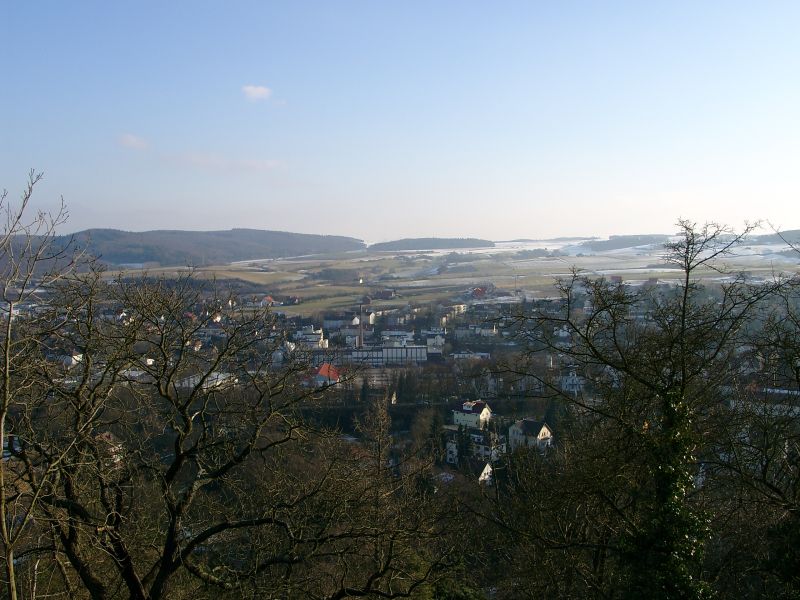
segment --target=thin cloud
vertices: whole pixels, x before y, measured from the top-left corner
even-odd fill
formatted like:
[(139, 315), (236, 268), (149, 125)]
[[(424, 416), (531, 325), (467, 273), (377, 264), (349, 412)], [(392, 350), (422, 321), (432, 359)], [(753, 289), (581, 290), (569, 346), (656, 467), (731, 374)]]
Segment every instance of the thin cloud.
[(246, 99), (253, 102), (266, 100), (270, 98), (272, 94), (272, 90), (267, 87), (259, 85), (244, 85), (241, 89)]
[(271, 171), (283, 166), (283, 162), (278, 160), (266, 159), (246, 159), (244, 160), (234, 161), (234, 165), (238, 168), (244, 169), (246, 170), (260, 172)]
[(216, 154), (192, 153), (178, 155), (174, 160), (179, 163), (209, 171), (224, 172), (243, 172), (241, 171), (260, 173), (272, 171), (283, 166), (283, 162), (278, 160), (268, 159), (232, 159)]
[(123, 147), (137, 150), (143, 150), (147, 148), (148, 144), (146, 140), (136, 135), (130, 133), (126, 133), (121, 135), (118, 139), (118, 143)]

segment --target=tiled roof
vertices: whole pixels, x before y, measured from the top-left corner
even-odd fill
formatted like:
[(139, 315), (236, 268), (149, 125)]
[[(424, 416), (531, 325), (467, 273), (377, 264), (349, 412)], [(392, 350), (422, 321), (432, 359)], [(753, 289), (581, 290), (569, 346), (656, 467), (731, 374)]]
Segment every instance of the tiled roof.
[(546, 426), (546, 423), (543, 421), (538, 421), (530, 418), (526, 418), (516, 422), (517, 425), (519, 425), (523, 433), (527, 436), (538, 436), (542, 428)]
[(317, 370), (317, 376), (322, 377), (331, 381), (338, 381), (340, 378), (340, 374), (336, 368), (329, 363), (323, 363)]
[(480, 414), (487, 405), (482, 401), (467, 401), (460, 404), (455, 407), (457, 411), (470, 414)]

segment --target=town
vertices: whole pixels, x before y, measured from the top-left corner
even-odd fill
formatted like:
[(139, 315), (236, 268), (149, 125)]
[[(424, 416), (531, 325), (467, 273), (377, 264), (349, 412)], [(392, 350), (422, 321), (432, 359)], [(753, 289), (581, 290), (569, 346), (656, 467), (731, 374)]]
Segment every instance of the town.
[[(94, 597), (114, 597), (104, 578), (123, 584), (134, 598), (160, 598), (176, 589), (281, 590), (280, 596), (336, 598), (424, 590), (435, 597), (517, 597), (521, 579), (532, 596), (573, 566), (592, 577), (570, 583), (569, 596), (610, 590), (621, 576), (632, 589), (649, 589), (653, 581), (639, 565), (663, 554), (650, 544), (671, 544), (668, 554), (689, 564), (708, 537), (722, 543), (752, 532), (741, 524), (702, 534), (696, 522), (702, 511), (725, 510), (732, 496), (755, 513), (749, 522), (779, 527), (794, 500), (800, 365), (796, 246), (769, 238), (759, 246), (743, 232), (683, 222), (679, 234), (663, 239), (608, 240), (614, 245), (635, 243), (614, 273), (574, 268), (533, 289), (518, 281), (533, 269), (585, 253), (585, 244), (551, 251), (510, 250), (530, 271), (516, 272), (519, 263), (494, 281), (482, 275), (441, 285), (449, 264), (463, 264), (455, 252), (419, 258), (391, 288), (379, 274), (371, 281), (356, 269), (325, 267), (325, 258), (288, 259), (301, 274), (282, 275), (281, 284), (234, 277), (228, 265), (198, 269), (109, 268), (78, 247), (62, 246), (54, 234), (20, 246), (21, 237), (7, 237), (3, 315), (2, 481), (9, 526), (4, 534), (14, 576), (36, 583), (43, 555), (60, 574), (51, 589), (86, 587)], [(677, 598), (699, 585), (686, 571), (667, 566)], [(733, 583), (780, 590), (789, 585), (778, 566), (761, 580)], [(502, 255), (468, 257), (476, 271), (510, 259)], [(517, 551), (502, 570), (489, 567), (499, 548)], [(724, 568), (725, 553), (711, 552), (703, 569)], [(433, 261), (438, 280), (419, 282)], [(332, 262), (364, 263), (362, 252)], [(45, 535), (55, 536), (45, 551), (36, 542)], [(528, 577), (531, 560), (545, 577)], [(632, 556), (618, 550), (617, 544), (639, 548)], [(551, 543), (567, 553), (551, 554)]]
[(800, 78), (800, 2), (303, 2), (83, 2), (3, 2), (0, 177), (0, 600), (761, 600), (800, 600)]
[[(598, 401), (597, 377), (570, 352), (580, 331), (569, 323), (553, 324), (544, 336), (551, 341), (533, 350), (523, 326), (527, 315), (569, 313), (579, 325), (593, 316), (592, 295), (583, 282), (570, 290), (569, 298), (558, 295), (555, 283), (550, 293), (500, 288), (486, 281), (429, 303), (405, 302), (396, 288), (371, 288), (346, 310), (319, 311), (306, 317), (285, 312), (303, 304), (303, 297), (268, 292), (240, 280), (227, 280), (223, 302), (219, 289), (197, 278), (194, 301), (182, 314), (192, 332), (184, 343), (208, 365), (244, 314), (270, 313), (270, 332), (259, 337), (258, 349), (275, 372), (291, 365), (302, 385), (318, 392), (311, 401), (324, 423), (350, 436), (360, 413), (375, 403), (384, 404), (394, 420), (393, 441), (399, 449), (409, 442), (416, 421), (436, 421), (439, 453), (435, 461), (448, 481), (457, 476), (492, 486), (492, 470), (518, 448), (534, 448), (544, 456), (555, 444), (555, 434), (568, 406), (584, 406)], [(779, 405), (782, 397), (798, 395), (784, 375), (766, 384), (763, 377), (768, 361), (759, 347), (746, 345), (736, 348), (736, 381), (726, 383), (757, 389)], [(652, 312), (659, 299), (674, 292), (676, 281), (654, 277), (626, 282), (621, 275), (611, 275), (606, 281), (624, 291), (643, 292), (649, 300), (631, 307), (629, 319), (643, 327), (653, 320)], [(201, 370), (174, 382), (179, 390), (225, 390), (240, 384), (238, 373), (216, 370), (204, 374)], [(71, 374), (82, 362), (84, 350), (61, 343), (50, 347), (45, 359), (64, 368), (62, 382), (78, 384)], [(48, 289), (39, 289), (34, 299), (15, 305), (12, 316), (24, 320), (49, 311)], [(154, 361), (143, 344), (134, 365), (121, 372), (130, 384), (152, 379), (146, 368)], [(127, 306), (106, 302), (99, 317), (107, 321), (134, 324)], [(750, 283), (762, 283), (764, 278), (751, 276)], [(168, 278), (161, 285), (173, 285)]]

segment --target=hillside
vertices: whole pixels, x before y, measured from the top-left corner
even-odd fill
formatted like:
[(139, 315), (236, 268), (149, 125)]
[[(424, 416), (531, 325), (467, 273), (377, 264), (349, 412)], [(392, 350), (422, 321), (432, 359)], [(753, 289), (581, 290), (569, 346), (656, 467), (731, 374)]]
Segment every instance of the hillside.
[(109, 229), (92, 229), (57, 238), (57, 242), (66, 243), (71, 237), (77, 245), (111, 265), (141, 264), (184, 265), (222, 264), (241, 260), (284, 257), (322, 253), (331, 253), (362, 249), (366, 247), (361, 240), (349, 237), (248, 229), (236, 229), (221, 231), (196, 231), (162, 230), (139, 232), (131, 232)]
[(754, 244), (781, 244), (787, 242), (794, 244), (800, 243), (800, 230), (787, 230), (779, 233), (765, 234), (752, 236), (749, 241)]
[(421, 250), (454, 249), (461, 249), (494, 247), (495, 243), (491, 241), (475, 238), (407, 238), (404, 239), (373, 244), (369, 246), (369, 250), (374, 251), (401, 251), (408, 250), (412, 251)]
[(630, 248), (643, 245), (662, 244), (666, 243), (669, 239), (669, 235), (657, 234), (647, 234), (645, 235), (613, 235), (607, 240), (594, 240), (583, 242), (580, 246), (594, 252), (600, 252)]

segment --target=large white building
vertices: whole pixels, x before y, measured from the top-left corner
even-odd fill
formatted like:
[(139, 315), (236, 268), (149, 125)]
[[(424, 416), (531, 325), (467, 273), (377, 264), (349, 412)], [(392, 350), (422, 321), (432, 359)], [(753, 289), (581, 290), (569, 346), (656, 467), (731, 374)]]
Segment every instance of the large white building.
[(344, 356), (343, 358), (351, 363), (374, 367), (397, 365), (418, 364), (428, 361), (427, 346), (418, 346), (406, 345), (408, 346), (390, 347), (382, 346), (354, 349)]
[(466, 401), (453, 410), (453, 423), (457, 426), (462, 426), (467, 428), (482, 429), (486, 427), (491, 419), (492, 414), (489, 405), (482, 401)]

